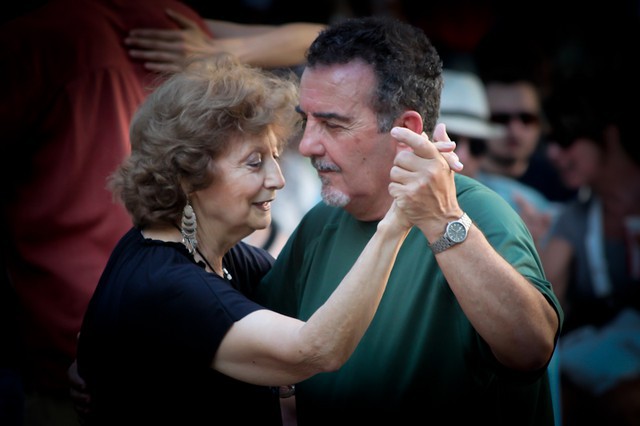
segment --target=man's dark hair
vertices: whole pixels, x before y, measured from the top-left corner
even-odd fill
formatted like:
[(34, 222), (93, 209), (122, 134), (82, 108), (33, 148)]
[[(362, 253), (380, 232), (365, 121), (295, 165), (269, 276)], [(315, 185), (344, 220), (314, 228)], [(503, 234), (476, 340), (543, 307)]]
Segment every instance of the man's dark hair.
[(424, 120), (424, 131), (431, 135), (438, 120), (441, 93), (443, 85), (442, 68), (442, 61), (434, 46), (422, 30), (407, 23), (388, 17), (377, 16), (348, 19), (332, 25), (320, 33), (307, 52), (307, 65), (312, 68), (319, 65), (345, 64), (355, 60), (360, 60), (372, 66), (378, 81), (378, 86), (372, 101), (372, 109), (378, 114), (378, 127), (380, 132), (390, 131), (395, 119), (404, 111), (408, 109), (418, 111)]

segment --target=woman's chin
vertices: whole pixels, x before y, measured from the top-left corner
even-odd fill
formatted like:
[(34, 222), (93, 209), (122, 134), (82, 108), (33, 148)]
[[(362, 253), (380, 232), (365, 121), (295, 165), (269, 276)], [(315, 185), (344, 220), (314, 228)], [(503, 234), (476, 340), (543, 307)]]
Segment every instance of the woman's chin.
[(253, 222), (250, 226), (251, 227), (253, 231), (252, 232), (264, 230), (268, 228), (270, 228), (269, 227), (271, 223), (271, 217), (269, 214), (268, 217), (260, 218), (260, 219)]

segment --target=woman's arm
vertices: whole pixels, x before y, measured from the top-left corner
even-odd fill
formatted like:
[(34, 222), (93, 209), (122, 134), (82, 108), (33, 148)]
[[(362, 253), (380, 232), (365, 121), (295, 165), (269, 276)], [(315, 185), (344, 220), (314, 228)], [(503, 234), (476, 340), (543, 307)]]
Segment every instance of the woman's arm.
[(383, 294), (397, 254), (410, 228), (410, 224), (401, 216), (394, 203), (352, 268), (326, 302), (305, 322), (267, 310), (260, 310), (248, 315), (233, 325), (223, 340), (213, 361), (212, 368), (237, 379), (256, 384), (269, 385), (280, 385), (298, 382), (320, 372), (333, 371), (341, 367), (353, 352), (372, 320)]

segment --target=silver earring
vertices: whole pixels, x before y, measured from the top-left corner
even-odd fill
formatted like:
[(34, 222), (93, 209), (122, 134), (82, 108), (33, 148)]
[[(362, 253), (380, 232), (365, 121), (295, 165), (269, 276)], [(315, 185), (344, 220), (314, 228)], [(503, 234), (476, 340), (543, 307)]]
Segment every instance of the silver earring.
[(183, 210), (181, 224), (181, 233), (183, 238), (182, 242), (188, 250), (192, 255), (197, 249), (197, 245), (196, 230), (197, 226), (195, 213), (192, 207), (188, 200)]

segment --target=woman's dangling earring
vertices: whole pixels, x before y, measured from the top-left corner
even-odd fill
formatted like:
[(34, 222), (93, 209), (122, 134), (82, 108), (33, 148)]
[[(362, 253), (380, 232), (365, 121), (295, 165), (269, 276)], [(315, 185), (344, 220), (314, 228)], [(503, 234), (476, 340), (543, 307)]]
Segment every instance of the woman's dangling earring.
[(196, 220), (196, 216), (194, 210), (187, 199), (187, 203), (184, 208), (183, 211), (181, 223), (181, 233), (183, 238), (182, 242), (186, 247), (191, 255), (196, 251), (198, 242), (197, 243), (196, 232), (197, 225)]

